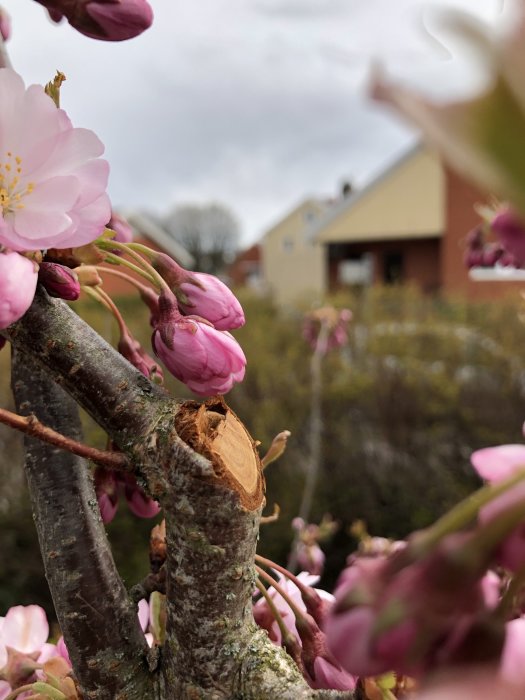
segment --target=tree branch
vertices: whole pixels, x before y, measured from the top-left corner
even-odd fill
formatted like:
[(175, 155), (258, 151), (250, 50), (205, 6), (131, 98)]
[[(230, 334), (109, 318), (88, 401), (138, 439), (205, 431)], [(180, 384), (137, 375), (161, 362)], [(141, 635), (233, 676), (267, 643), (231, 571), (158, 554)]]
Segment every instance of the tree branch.
[(159, 405), (167, 401), (165, 392), (146, 378), (59, 299), (50, 298), (43, 289), (39, 288), (32, 305), (20, 321), (8, 328), (6, 332), (12, 344), (33, 357), (80, 403), (103, 429), (110, 434), (122, 451), (137, 435), (144, 434), (159, 417)]
[[(114, 564), (100, 515), (90, 473), (85, 461), (79, 457), (47, 445), (26, 435), (26, 472), (45, 570), (58, 618), (75, 671), (85, 696), (91, 700), (113, 700), (118, 697), (138, 700), (152, 698), (152, 685), (146, 658), (148, 649), (138, 621), (136, 610), (130, 602)], [(81, 439), (81, 427), (75, 403), (26, 356), (15, 351), (13, 364), (12, 385), (18, 409), (23, 414), (35, 413), (49, 425), (74, 440)]]

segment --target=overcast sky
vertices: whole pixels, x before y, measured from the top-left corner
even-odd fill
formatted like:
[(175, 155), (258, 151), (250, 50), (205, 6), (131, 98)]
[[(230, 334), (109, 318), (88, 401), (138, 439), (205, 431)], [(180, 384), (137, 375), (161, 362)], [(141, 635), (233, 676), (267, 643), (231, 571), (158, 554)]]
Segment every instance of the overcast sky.
[(178, 203), (219, 201), (229, 206), (239, 219), (245, 244), (256, 240), (267, 228), (306, 195), (335, 196), (343, 180), (363, 184), (412, 142), (414, 134), (365, 98), (370, 63), (377, 58), (394, 74), (443, 94), (458, 94), (473, 78), (467, 63), (437, 24), (436, 8), (452, 6), (469, 10), (492, 25), (504, 20), (512, 0), (267, 0), (150, 0), (155, 12), (155, 25), (138, 39), (114, 44), (94, 41), (81, 36), (66, 24), (54, 25), (47, 18), (45, 10), (33, 0), (0, 0), (13, 18), (13, 37), (8, 46), (14, 67), (28, 82), (48, 82), (58, 67), (68, 78), (62, 89), (62, 104), (76, 125), (93, 129), (106, 145), (106, 155), (111, 165), (110, 194), (115, 206), (147, 209), (162, 215)]

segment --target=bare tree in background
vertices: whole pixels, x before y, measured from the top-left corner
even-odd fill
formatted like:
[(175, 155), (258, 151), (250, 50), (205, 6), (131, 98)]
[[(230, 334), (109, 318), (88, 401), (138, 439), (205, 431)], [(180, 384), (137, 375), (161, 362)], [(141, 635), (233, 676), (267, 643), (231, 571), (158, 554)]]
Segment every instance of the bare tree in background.
[(235, 215), (224, 205), (214, 203), (202, 205), (185, 204), (174, 208), (164, 221), (165, 226), (178, 242), (182, 244), (193, 256), (195, 260), (195, 269), (202, 272), (217, 274), (232, 260), (237, 250), (240, 236), (240, 227)]

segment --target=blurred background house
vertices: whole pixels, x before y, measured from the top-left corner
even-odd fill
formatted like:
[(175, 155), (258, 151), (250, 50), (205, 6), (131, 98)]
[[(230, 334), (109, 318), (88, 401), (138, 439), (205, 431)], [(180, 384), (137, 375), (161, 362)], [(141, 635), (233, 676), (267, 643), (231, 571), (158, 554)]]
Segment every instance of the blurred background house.
[(331, 202), (310, 198), (303, 201), (267, 232), (262, 239), (262, 276), (266, 289), (278, 303), (289, 303), (305, 297), (320, 297), (347, 287), (364, 287), (374, 284), (414, 284), (426, 293), (438, 292), (480, 299), (508, 293), (519, 288), (520, 281), (496, 284), (471, 280), (463, 260), (467, 233), (482, 221), (474, 206), (487, 202), (488, 198), (443, 165), (437, 156), (419, 142), (403, 154), (361, 190), (354, 191), (346, 185), (337, 200)]

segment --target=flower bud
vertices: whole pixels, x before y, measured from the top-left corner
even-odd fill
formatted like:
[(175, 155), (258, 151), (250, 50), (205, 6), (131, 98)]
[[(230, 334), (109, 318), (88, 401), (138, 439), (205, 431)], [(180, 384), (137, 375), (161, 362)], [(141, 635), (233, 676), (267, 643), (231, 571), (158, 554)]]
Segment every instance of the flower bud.
[(121, 243), (130, 243), (133, 239), (133, 230), (127, 221), (122, 217), (114, 212), (112, 212), (112, 216), (107, 226), (110, 229), (115, 232), (114, 240)]
[(240, 382), (244, 378), (246, 359), (240, 346), (230, 333), (217, 330), (203, 321), (189, 317), (184, 317), (179, 313), (175, 297), (164, 292), (159, 296), (159, 318), (152, 339), (154, 351), (174, 376), (189, 387), (195, 393), (202, 396), (228, 393), (236, 382)]
[[(261, 461), (263, 468), (265, 468), (271, 463), (279, 458), (284, 452), (286, 448), (288, 438), (291, 436), (291, 432), (286, 429), (275, 436), (267, 452)], [(294, 519), (298, 521), (298, 518)]]
[(33, 301), (38, 277), (37, 266), (27, 258), (15, 252), (0, 253), (0, 328), (6, 328), (23, 316)]
[(244, 312), (239, 302), (233, 293), (223, 282), (213, 275), (195, 272), (191, 274), (190, 280), (181, 284), (180, 288), (187, 301), (179, 301), (180, 309), (186, 314), (192, 314), (200, 316), (211, 322), (217, 330), (231, 330), (242, 326), (245, 322)]
[(80, 284), (76, 273), (69, 268), (52, 262), (42, 262), (39, 267), (38, 280), (44, 287), (51, 296), (70, 301), (74, 301), (78, 299), (80, 295)]
[(152, 9), (146, 0), (36, 0), (41, 4), (45, 6), (54, 21), (59, 21), (64, 15), (73, 27), (86, 36), (97, 39), (112, 41), (120, 41), (132, 38), (139, 35), (151, 25), (153, 18)]
[(177, 298), (179, 307), (183, 314), (200, 316), (210, 322), (218, 330), (231, 330), (244, 325), (245, 321), (244, 313), (239, 302), (231, 290), (220, 280), (216, 277), (206, 273), (190, 272), (181, 267), (169, 256), (163, 253), (157, 253), (152, 260), (152, 264), (166, 282)]
[(11, 20), (10, 16), (4, 8), (0, 6), (0, 34), (4, 41), (8, 41), (11, 36)]

